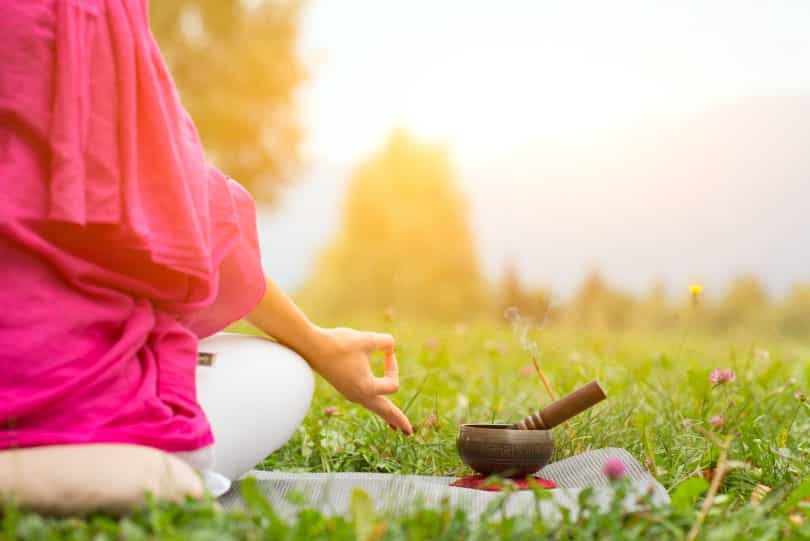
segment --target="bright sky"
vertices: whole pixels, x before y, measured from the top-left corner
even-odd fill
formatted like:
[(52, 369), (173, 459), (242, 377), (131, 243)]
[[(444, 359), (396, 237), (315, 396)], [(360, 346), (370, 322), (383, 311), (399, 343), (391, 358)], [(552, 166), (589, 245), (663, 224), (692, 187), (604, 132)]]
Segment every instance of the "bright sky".
[[(810, 229), (810, 202), (805, 181), (807, 146), (800, 128), (789, 129), (791, 120), (807, 123), (803, 104), (810, 95), (810, 0), (593, 0), (308, 0), (302, 23), (301, 51), (313, 74), (300, 99), (310, 168), (261, 227), (268, 268), (291, 292), (303, 282), (317, 254), (335, 232), (348, 172), (381, 145), (393, 128), (406, 127), (427, 140), (446, 143), (452, 151), (470, 206), (484, 270), (496, 278), (508, 261), (515, 261), (526, 280), (569, 293), (594, 264), (622, 285), (639, 290), (660, 276), (678, 289), (698, 278), (715, 291), (741, 272), (758, 272), (777, 291), (784, 291), (794, 279), (808, 279), (801, 248), (809, 237), (796, 236)], [(759, 139), (753, 153), (744, 141), (750, 109), (723, 111), (726, 104), (757, 96), (777, 97), (765, 113), (770, 132)], [(655, 138), (671, 118), (695, 130), (684, 144), (664, 137), (662, 153), (656, 154)], [(595, 163), (616, 153), (621, 161), (606, 172)], [(741, 137), (737, 141), (691, 140), (705, 131), (708, 137)], [(653, 146), (635, 153), (638, 132)], [(805, 95), (798, 103), (786, 97)]]
[(355, 0), (310, 0), (303, 21), (301, 51), (312, 68), (312, 79), (301, 99), (308, 140), (306, 152), (315, 163), (355, 163), (378, 145), (394, 127), (404, 126), (427, 138), (448, 143), (461, 163), (499, 153), (534, 136), (581, 133), (633, 121), (640, 113), (687, 110), (707, 102), (749, 95), (793, 94), (810, 90), (810, 3), (806, 0), (771, 2), (740, 1), (598, 1)]

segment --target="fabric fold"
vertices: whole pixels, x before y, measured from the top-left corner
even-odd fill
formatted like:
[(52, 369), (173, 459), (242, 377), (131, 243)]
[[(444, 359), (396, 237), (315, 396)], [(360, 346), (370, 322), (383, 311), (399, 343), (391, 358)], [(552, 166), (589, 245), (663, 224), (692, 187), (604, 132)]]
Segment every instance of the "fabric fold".
[[(182, 105), (150, 30), (144, 1), (112, 0), (57, 0), (53, 2), (5, 3), (0, 9), (4, 34), (10, 37), (12, 45), (0, 54), (0, 108), (4, 119), (2, 141), (8, 148), (23, 130), (37, 136), (27, 150), (28, 159), (41, 163), (46, 157), (47, 168), (31, 172), (30, 178), (15, 177), (16, 182), (46, 188), (46, 208), (10, 199), (0, 200), (0, 220), (29, 219), (80, 224), (108, 224), (116, 226), (126, 247), (148, 251), (156, 262), (178, 271), (210, 279), (219, 261), (212, 260), (212, 254), (223, 254), (239, 235), (239, 211), (227, 178), (207, 163), (196, 128)], [(3, 161), (3, 173), (13, 173), (14, 165), (9, 154)]]
[(103, 441), (149, 445), (169, 451), (190, 451), (212, 443), (211, 431), (197, 402), (194, 381), (197, 340), (244, 316), (256, 305), (264, 291), (253, 200), (242, 187), (207, 162), (196, 128), (183, 107), (149, 27), (146, 0), (40, 0), (28, 2), (0, 2), (0, 188), (0, 303), (8, 309), (0, 312), (0, 427), (0, 448), (61, 443)]

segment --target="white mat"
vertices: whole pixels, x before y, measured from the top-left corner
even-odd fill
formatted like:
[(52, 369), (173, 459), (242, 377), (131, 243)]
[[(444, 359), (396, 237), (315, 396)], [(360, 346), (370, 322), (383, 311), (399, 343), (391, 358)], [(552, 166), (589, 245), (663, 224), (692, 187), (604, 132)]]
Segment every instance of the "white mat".
[[(296, 473), (253, 471), (248, 475), (257, 478), (261, 490), (281, 516), (292, 517), (301, 506), (290, 502), (289, 496), (296, 493), (305, 506), (315, 508), (327, 514), (347, 514), (354, 489), (360, 488), (370, 495), (379, 512), (403, 512), (418, 502), (436, 509), (444, 503), (454, 508), (462, 508), (473, 517), (480, 517), (499, 493), (481, 491), (448, 486), (457, 478), (367, 473)], [(594, 487), (594, 501), (603, 508), (610, 504), (614, 492), (602, 471), (603, 465), (609, 458), (616, 458), (624, 462), (628, 479), (632, 480), (633, 490), (624, 503), (627, 508), (632, 508), (639, 494), (649, 494), (653, 505), (669, 504), (669, 497), (663, 486), (626, 450), (618, 448), (607, 448), (588, 452), (548, 465), (537, 474), (555, 482), (559, 488), (550, 491), (553, 499), (541, 501), (538, 509), (531, 491), (516, 492), (510, 495), (503, 508), (507, 515), (536, 511), (542, 512), (545, 519), (553, 521), (559, 518), (559, 507), (564, 506), (576, 514), (578, 507), (578, 495), (584, 487)], [(234, 487), (219, 500), (227, 508), (242, 506), (239, 483), (234, 483)]]

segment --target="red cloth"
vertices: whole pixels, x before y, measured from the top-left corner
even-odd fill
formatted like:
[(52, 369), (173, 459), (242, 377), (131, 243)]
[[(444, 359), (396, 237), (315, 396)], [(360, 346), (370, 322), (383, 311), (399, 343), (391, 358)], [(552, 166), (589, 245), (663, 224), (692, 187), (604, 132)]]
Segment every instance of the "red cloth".
[[(480, 475), (470, 475), (453, 482), (450, 486), (488, 491), (500, 491), (504, 488), (501, 484), (493, 483), (487, 483), (488, 477)], [(505, 480), (506, 483), (511, 484), (513, 489), (520, 490), (526, 490), (535, 487), (553, 489), (557, 487), (553, 481), (534, 476), (529, 476), (522, 478)]]

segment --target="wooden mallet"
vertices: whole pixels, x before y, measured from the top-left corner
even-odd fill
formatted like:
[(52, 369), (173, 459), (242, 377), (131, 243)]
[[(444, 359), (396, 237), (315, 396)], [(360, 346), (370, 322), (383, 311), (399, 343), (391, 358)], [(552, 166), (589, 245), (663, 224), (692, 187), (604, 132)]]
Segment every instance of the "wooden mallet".
[(521, 430), (549, 430), (588, 409), (606, 398), (606, 394), (597, 381), (592, 381), (569, 394), (553, 402), (539, 411), (528, 416), (519, 422), (511, 426), (511, 428)]

